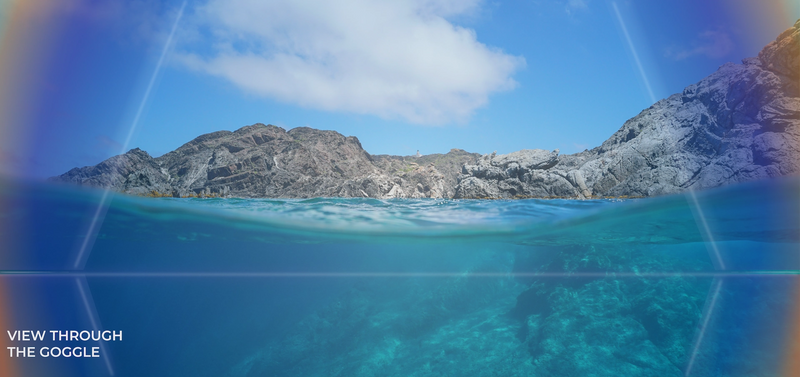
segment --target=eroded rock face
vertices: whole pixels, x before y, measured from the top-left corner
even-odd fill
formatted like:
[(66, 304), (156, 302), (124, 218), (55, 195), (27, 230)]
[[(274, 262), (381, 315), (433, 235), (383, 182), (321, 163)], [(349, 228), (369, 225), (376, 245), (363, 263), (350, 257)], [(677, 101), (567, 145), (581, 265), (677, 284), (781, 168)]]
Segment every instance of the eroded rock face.
[(152, 190), (167, 192), (171, 189), (167, 181), (167, 174), (161, 167), (158, 162), (147, 153), (136, 147), (125, 154), (112, 157), (95, 166), (73, 169), (63, 175), (50, 179), (59, 181), (97, 187), (112, 187), (118, 190), (134, 194), (144, 194)]
[[(742, 64), (724, 64), (718, 71), (679, 93), (658, 102), (627, 122), (599, 147), (578, 154), (558, 156), (557, 163), (530, 164), (533, 152), (521, 151), (503, 155), (484, 155), (476, 165), (465, 166), (456, 189), (456, 198), (565, 197), (650, 196), (674, 193), (690, 189), (706, 189), (732, 183), (796, 174), (800, 171), (797, 159), (800, 137), (800, 21), (762, 50), (758, 57), (745, 59)], [(536, 156), (545, 156), (546, 151), (537, 151)]]
[(160, 193), (176, 196), (205, 195), (248, 197), (361, 197), (384, 198), (440, 198), (453, 196), (457, 173), (453, 167), (473, 160), (478, 156), (456, 149), (449, 153), (418, 157), (378, 156), (377, 160), (365, 151), (356, 137), (346, 137), (334, 131), (325, 131), (302, 127), (287, 131), (272, 125), (255, 124), (235, 131), (220, 131), (200, 136), (175, 150), (155, 159), (138, 149), (111, 158), (93, 167), (76, 168), (52, 180), (113, 189), (117, 191), (134, 194)]
[(800, 28), (799, 21), (762, 50), (758, 57), (745, 59), (742, 64), (724, 64), (718, 71), (679, 93), (661, 100), (628, 121), (599, 147), (573, 155), (559, 155), (558, 151), (523, 150), (503, 155), (478, 155), (455, 149), (448, 153), (423, 156), (373, 156), (367, 153), (355, 137), (303, 127), (290, 130), (260, 124), (244, 127), (234, 132), (222, 131), (204, 135), (161, 157), (153, 158), (138, 148), (94, 166), (71, 170), (53, 180), (107, 188), (134, 194), (153, 192), (182, 196), (198, 194), (249, 197), (294, 197), (455, 198), (578, 198), (628, 196), (654, 196), (780, 176), (798, 174), (800, 163), (795, 157), (800, 151)]
[[(550, 151), (535, 149), (537, 150), (523, 150), (503, 155), (490, 154), (482, 156), (475, 165), (465, 165), (459, 178), (460, 182), (456, 189), (456, 198), (539, 197), (573, 197), (581, 195), (581, 191), (574, 189), (573, 184), (579, 187), (578, 183), (573, 183), (568, 180), (568, 176), (575, 180), (575, 173), (570, 174), (552, 168), (558, 164), (558, 150)], [(581, 176), (580, 181), (584, 182)]]

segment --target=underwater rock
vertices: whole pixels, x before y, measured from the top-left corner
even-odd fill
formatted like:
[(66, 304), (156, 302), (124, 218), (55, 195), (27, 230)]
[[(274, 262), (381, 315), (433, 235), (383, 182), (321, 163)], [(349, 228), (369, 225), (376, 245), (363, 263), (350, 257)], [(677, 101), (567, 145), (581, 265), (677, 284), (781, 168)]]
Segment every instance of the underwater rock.
[[(517, 336), (520, 326), (516, 320), (507, 316), (523, 286), (515, 282), (511, 276), (498, 278), (475, 278), (465, 275), (460, 277), (371, 280), (361, 282), (288, 330), (284, 338), (269, 344), (231, 369), (230, 375), (247, 376), (400, 376), (528, 376), (533, 371), (527, 350)], [(508, 272), (512, 268), (513, 258), (510, 252), (497, 252), (496, 258), (478, 263), (476, 270), (491, 272)]]
[[(638, 271), (642, 273), (702, 270), (712, 268), (703, 244), (685, 247), (666, 246), (662, 249), (637, 246), (585, 246), (516, 248), (512, 251), (499, 250), (488, 253), (468, 270), (501, 273), (494, 277), (470, 277), (467, 273), (457, 277), (374, 280), (360, 282), (290, 328), (284, 337), (273, 340), (232, 368), (230, 375), (251, 376), (267, 375), (284, 376), (309, 375), (344, 376), (532, 376), (682, 376), (693, 346), (693, 341), (711, 281), (708, 277), (677, 276), (666, 278), (615, 276), (614, 272)], [(511, 272), (565, 272), (576, 275), (559, 278), (528, 276), (524, 278), (512, 276)], [(607, 276), (580, 278), (582, 272), (603, 272)]]
[[(712, 269), (702, 244), (682, 246), (648, 246), (622, 247), (591, 245), (576, 245), (538, 248), (533, 252), (517, 253), (515, 271), (557, 274), (566, 274), (565, 278), (525, 278), (529, 288), (518, 296), (515, 307), (509, 314), (522, 323), (521, 332), (537, 370), (545, 375), (610, 375), (680, 376), (688, 360), (696, 328), (701, 318), (703, 305), (712, 279), (687, 276), (647, 277), (647, 273), (668, 273), (672, 271), (699, 271)], [(643, 276), (615, 276), (632, 270)]]

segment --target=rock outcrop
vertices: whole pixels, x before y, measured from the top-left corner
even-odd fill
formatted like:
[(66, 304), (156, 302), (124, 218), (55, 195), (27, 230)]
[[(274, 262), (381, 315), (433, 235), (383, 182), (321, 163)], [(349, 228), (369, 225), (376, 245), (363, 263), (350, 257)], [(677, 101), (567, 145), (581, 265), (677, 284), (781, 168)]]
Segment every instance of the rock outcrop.
[(234, 132), (222, 131), (203, 135), (163, 156), (154, 159), (138, 148), (91, 167), (77, 168), (51, 180), (108, 188), (127, 193), (181, 196), (208, 195), (252, 197), (493, 198), (576, 198), (659, 195), (800, 173), (800, 78), (800, 25), (799, 21), (760, 52), (759, 57), (744, 59), (742, 64), (724, 64), (718, 71), (679, 93), (661, 100), (628, 121), (599, 147), (572, 155), (559, 155), (558, 151), (524, 150), (502, 155), (478, 155), (455, 149), (448, 153), (423, 156), (371, 156), (355, 137), (303, 127), (290, 130), (260, 124), (244, 127)]
[(279, 197), (361, 197), (384, 198), (430, 198), (453, 197), (457, 174), (461, 166), (476, 159), (478, 155), (455, 149), (448, 153), (418, 157), (382, 156), (373, 157), (364, 150), (356, 137), (346, 137), (334, 131), (326, 131), (303, 127), (288, 131), (272, 125), (254, 124), (235, 131), (221, 131), (203, 135), (160, 157), (154, 158), (138, 148), (111, 158), (95, 166), (74, 169), (51, 180), (105, 188), (132, 194), (182, 197), (191, 196)]
[(505, 155), (484, 155), (477, 163), (464, 166), (455, 193), (455, 198), (571, 197), (650, 196), (674, 193), (690, 189), (703, 189), (734, 183), (800, 173), (800, 164), (797, 158), (800, 146), (800, 20), (762, 50), (757, 58), (744, 59), (742, 64), (725, 64), (715, 73), (679, 93), (659, 101), (627, 122), (599, 147), (578, 154), (557, 156), (558, 151), (525, 150)]

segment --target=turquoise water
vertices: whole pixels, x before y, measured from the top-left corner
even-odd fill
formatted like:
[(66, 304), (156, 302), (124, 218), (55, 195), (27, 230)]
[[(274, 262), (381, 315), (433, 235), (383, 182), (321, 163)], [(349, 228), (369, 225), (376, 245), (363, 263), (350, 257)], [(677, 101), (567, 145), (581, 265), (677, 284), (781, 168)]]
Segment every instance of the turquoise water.
[(727, 187), (706, 192), (638, 200), (518, 200), (514, 201), (338, 199), (157, 199), (132, 197), (89, 190), (5, 180), (0, 185), (1, 242), (0, 267), (11, 328), (123, 330), (124, 341), (105, 343), (99, 359), (14, 359), (21, 370), (37, 375), (198, 376), (734, 376), (776, 375), (780, 363), (800, 261), (800, 180), (790, 179)]

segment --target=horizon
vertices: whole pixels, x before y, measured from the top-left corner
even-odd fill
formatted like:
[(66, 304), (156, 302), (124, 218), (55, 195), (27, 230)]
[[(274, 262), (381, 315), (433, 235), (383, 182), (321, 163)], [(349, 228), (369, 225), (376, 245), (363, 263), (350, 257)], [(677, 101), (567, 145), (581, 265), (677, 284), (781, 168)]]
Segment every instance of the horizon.
[[(279, 375), (397, 376), (478, 375), (658, 375), (679, 376), (800, 375), (800, 39), (800, 0), (530, 0), (511, 2), (461, 0), (0, 0), (0, 313), (0, 328), (6, 328), (0, 376)], [(92, 337), (111, 330), (112, 341)]]
[(752, 0), (642, 4), (626, 1), (578, 0), (518, 3), (429, 1), (394, 4), (353, 0), (329, 8), (293, 2), (151, 0), (136, 4), (110, 3), (99, 5), (85, 0), (14, 2), (0, 8), (3, 21), (0, 70), (1, 93), (0, 173), (33, 177), (50, 177), (138, 148), (157, 158), (200, 135), (263, 122), (286, 129), (309, 127), (357, 137), (370, 155), (404, 155), (446, 153), (453, 148), (481, 154), (505, 154), (523, 149), (557, 150), (568, 155), (599, 146), (628, 120), (654, 103), (715, 72), (720, 65), (752, 57), (800, 18), (800, 5), (787, 0), (756, 1)]

